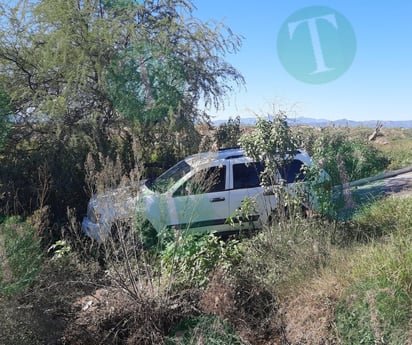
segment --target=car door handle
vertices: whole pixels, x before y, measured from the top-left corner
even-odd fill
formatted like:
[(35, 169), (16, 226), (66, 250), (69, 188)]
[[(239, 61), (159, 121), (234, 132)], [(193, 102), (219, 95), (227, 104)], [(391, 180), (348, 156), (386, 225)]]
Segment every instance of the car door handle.
[(218, 202), (225, 201), (225, 198), (223, 197), (215, 197), (217, 198), (212, 198), (208, 200), (211, 202)]

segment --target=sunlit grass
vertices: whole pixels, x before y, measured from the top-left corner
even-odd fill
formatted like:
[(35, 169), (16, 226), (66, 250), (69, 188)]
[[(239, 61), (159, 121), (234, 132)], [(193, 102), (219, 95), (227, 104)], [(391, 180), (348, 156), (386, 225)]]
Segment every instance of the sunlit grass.
[[(411, 316), (412, 281), (412, 197), (389, 197), (367, 205), (360, 209), (351, 221), (343, 224), (341, 236), (345, 236), (345, 229), (348, 237), (343, 246), (336, 244), (331, 246), (322, 266), (314, 270), (303, 266), (295, 265), (295, 270), (301, 270), (301, 274), (287, 275), (288, 279), (283, 281), (280, 298), (284, 301), (287, 311), (284, 318), (295, 326), (289, 335), (297, 341), (308, 339), (319, 341), (319, 337), (327, 337), (343, 344), (403, 344), (408, 339)], [(353, 238), (353, 231), (364, 232), (361, 243), (358, 236)]]
[(41, 269), (42, 259), (42, 252), (39, 239), (34, 230), (30, 225), (14, 217), (8, 219), (0, 225), (2, 264), (2, 270), (0, 276), (0, 295), (7, 294), (13, 294), (29, 286), (34, 280)]
[(391, 161), (387, 169), (389, 171), (407, 167), (412, 165), (412, 129), (406, 129), (395, 128), (391, 129), (384, 129), (384, 137), (382, 137), (376, 142), (375, 147), (382, 152)]
[(351, 286), (338, 304), (336, 311), (336, 325), (341, 343), (345, 345), (360, 344), (406, 344), (409, 336), (410, 304), (410, 299), (403, 289), (384, 279), (375, 278), (364, 280)]
[(402, 197), (396, 196), (391, 196), (384, 199), (378, 200), (370, 204), (363, 207), (357, 211), (353, 219), (354, 225), (358, 227), (360, 231), (364, 233), (365, 237), (369, 236), (373, 238), (379, 236), (402, 232), (405, 233), (412, 233), (412, 196), (406, 196)]

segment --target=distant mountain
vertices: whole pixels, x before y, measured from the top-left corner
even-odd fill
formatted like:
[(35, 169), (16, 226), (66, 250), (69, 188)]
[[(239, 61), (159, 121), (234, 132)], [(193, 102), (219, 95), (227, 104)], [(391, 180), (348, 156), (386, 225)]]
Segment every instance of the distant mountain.
[[(319, 119), (304, 117), (298, 117), (296, 118), (289, 118), (288, 121), (290, 125), (302, 125), (322, 127), (335, 125), (334, 126), (342, 127), (346, 126), (353, 127), (366, 127), (375, 128), (378, 121), (376, 120), (360, 121), (356, 121), (344, 119), (335, 120)], [(408, 120), (406, 121), (381, 121), (384, 128), (412, 128), (412, 120)], [(247, 118), (241, 118), (241, 125), (254, 125), (257, 119), (249, 117)], [(216, 120), (212, 122), (216, 126), (227, 122), (227, 120)]]

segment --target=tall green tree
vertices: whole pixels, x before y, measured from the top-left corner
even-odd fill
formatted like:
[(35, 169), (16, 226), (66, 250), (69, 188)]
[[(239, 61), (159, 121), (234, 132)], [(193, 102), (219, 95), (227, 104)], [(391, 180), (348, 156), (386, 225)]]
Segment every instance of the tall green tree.
[(0, 88), (0, 149), (6, 139), (9, 128), (10, 122), (10, 116), (12, 115), (13, 111), (10, 103), (10, 99), (6, 92)]
[(230, 116), (227, 122), (219, 125), (214, 134), (214, 138), (217, 143), (218, 147), (234, 147), (239, 145), (239, 140), (242, 134), (241, 123), (240, 116), (236, 116), (233, 120)]
[(222, 24), (203, 22), (194, 17), (194, 5), (187, 0), (123, 0), (119, 1), (99, 0), (21, 0), (11, 6), (0, 5), (0, 89), (6, 90), (14, 113), (10, 134), (5, 146), (4, 155), (0, 154), (0, 179), (23, 195), (18, 200), (29, 200), (39, 188), (29, 188), (38, 182), (37, 167), (43, 165), (51, 176), (51, 194), (56, 196), (48, 201), (65, 212), (67, 201), (75, 205), (83, 193), (83, 165), (88, 151), (101, 152), (105, 155), (121, 155), (126, 161), (132, 136), (140, 142), (143, 157), (149, 157), (154, 146), (159, 147), (162, 155), (182, 155), (188, 146), (192, 151), (198, 138), (194, 125), (199, 121), (208, 119), (208, 115), (202, 111), (204, 105), (219, 108), (232, 88), (243, 83), (243, 78), (225, 59), (228, 54), (235, 53), (240, 47), (241, 40)]
[(193, 17), (193, 4), (183, 0), (116, 1), (90, 0), (44, 0), (40, 1), (21, 1), (15, 8), (1, 10), (4, 22), (0, 35), (0, 65), (5, 73), (1, 73), (1, 82), (10, 93), (13, 103), (17, 105), (22, 117), (32, 120), (51, 120), (71, 125), (92, 119), (106, 127), (121, 119), (131, 119), (139, 125), (146, 127), (160, 123), (172, 116), (186, 124), (201, 119), (205, 114), (199, 110), (199, 102), (220, 107), (227, 93), (237, 83), (243, 83), (241, 75), (223, 59), (226, 54), (237, 51), (241, 40), (222, 24), (212, 25), (204, 23)]

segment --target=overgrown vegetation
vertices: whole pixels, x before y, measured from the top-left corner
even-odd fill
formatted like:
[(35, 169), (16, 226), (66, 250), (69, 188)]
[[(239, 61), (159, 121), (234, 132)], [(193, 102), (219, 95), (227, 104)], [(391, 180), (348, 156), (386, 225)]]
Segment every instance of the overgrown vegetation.
[(240, 116), (238, 116), (233, 119), (229, 118), (227, 122), (219, 125), (214, 134), (214, 138), (216, 143), (219, 148), (234, 147), (238, 146), (240, 137), (242, 133)]
[(209, 282), (210, 275), (217, 269), (221, 269), (228, 270), (239, 261), (242, 255), (238, 247), (238, 243), (235, 239), (225, 242), (212, 234), (205, 234), (201, 235), (195, 234), (187, 234), (179, 237), (170, 242), (161, 254), (161, 262), (163, 273), (167, 279), (169, 284), (175, 289), (180, 289), (194, 287), (206, 287)]
[[(350, 188), (342, 205), (330, 198), (330, 190), (316, 190), (317, 212), (302, 212), (311, 188), (319, 186), (319, 173), (325, 168), (335, 186), (411, 164), (411, 136), (408, 130), (386, 130), (372, 143), (367, 140), (370, 130), (332, 127), (322, 128), (290, 128), (284, 111), (258, 120), (255, 127), (242, 128), (239, 116), (214, 129), (202, 105), (219, 108), (231, 88), (244, 82), (242, 77), (224, 58), (239, 49), (241, 40), (222, 24), (205, 23), (193, 17), (194, 5), (185, 1), (100, 1), (48, 0), (39, 2), (23, 1), (0, 7), (3, 23), (0, 32), (0, 339), (3, 344), (212, 344), (405, 344), (411, 342), (412, 254), (412, 197), (370, 198), (366, 205), (359, 205)], [(140, 180), (157, 174), (188, 153), (240, 145), (249, 156), (266, 164), (260, 180), (280, 201), (268, 224), (252, 235), (222, 238), (209, 234), (187, 234), (174, 228), (158, 233), (140, 218), (116, 222), (106, 240), (98, 244), (82, 236), (79, 223), (91, 195), (119, 187), (136, 194)], [(311, 153), (315, 163), (312, 170), (301, 169), (307, 187), (287, 193), (281, 172), (296, 150), (303, 147)], [(250, 197), (232, 218), (234, 230), (252, 214), (254, 204)], [(337, 220), (338, 207), (351, 208), (349, 220)], [(203, 178), (195, 188), (206, 188), (209, 181)]]
[(388, 157), (368, 140), (366, 132), (362, 130), (343, 128), (326, 127), (319, 129), (310, 129), (301, 133), (308, 151), (312, 153), (313, 158), (318, 161), (325, 170), (328, 171), (334, 185), (350, 182), (375, 175), (385, 170), (390, 162)]
[[(222, 24), (203, 23), (193, 16), (193, 5), (185, 1), (123, 1), (115, 7), (111, 1), (22, 1), (0, 7), (3, 24), (0, 33), (0, 64), (4, 73), (0, 73), (0, 125), (3, 148), (0, 152), (1, 199), (0, 206), (2, 213), (28, 215), (48, 204), (53, 222), (65, 222), (66, 208), (76, 209), (80, 215), (87, 199), (84, 189), (84, 163), (88, 154), (120, 159), (125, 169), (124, 174), (142, 162), (151, 168), (144, 173), (151, 174), (158, 167), (163, 169), (183, 156), (196, 152), (202, 139), (194, 124), (209, 121), (209, 115), (202, 110), (205, 105), (214, 108), (222, 107), (225, 96), (234, 87), (243, 83), (243, 76), (224, 60), (227, 55), (237, 51), (241, 43), (240, 39)], [(139, 145), (138, 161), (130, 154), (132, 145)], [(3, 141), (5, 116), (10, 114), (10, 108), (13, 115), (6, 118), (8, 133), (7, 140)], [(50, 242), (59, 235), (53, 233)]]
[(10, 217), (0, 224), (0, 257), (1, 261), (0, 274), (0, 295), (4, 295), (15, 294), (29, 287), (36, 278), (41, 269), (43, 258), (43, 254), (40, 243), (40, 238), (36, 232), (35, 228), (31, 224), (16, 217)]
[[(78, 236), (78, 224), (74, 213), (69, 211), (71, 222), (65, 228), (64, 241), (56, 242), (43, 265), (40, 254), (37, 268), (48, 271), (47, 282), (43, 272), (37, 269), (22, 287), (31, 286), (30, 296), (41, 296), (52, 280), (57, 288), (66, 284), (76, 284), (76, 293), (61, 305), (61, 298), (34, 298), (35, 307), (58, 311), (59, 305), (64, 307), (66, 315), (73, 315), (69, 325), (60, 320), (53, 337), (64, 337), (67, 343), (123, 343), (136, 341), (143, 344), (203, 341), (243, 343), (268, 343), (274, 339), (279, 343), (322, 343), (325, 339), (351, 343), (357, 342), (374, 343), (379, 335), (386, 343), (396, 343), (397, 339), (408, 339), (408, 327), (410, 320), (411, 273), (410, 250), (410, 198), (393, 197), (363, 205), (351, 220), (336, 222), (321, 218), (303, 218), (299, 212), (278, 220), (251, 238), (221, 240), (211, 235), (174, 237), (166, 236), (159, 250), (141, 251), (139, 232), (135, 233), (121, 223), (117, 224), (116, 237), (99, 246)], [(121, 182), (126, 184), (139, 179), (140, 173), (138, 169), (121, 178), (125, 167), (101, 156), (96, 160), (88, 159), (88, 184), (91, 190), (104, 190)], [(24, 334), (27, 344), (46, 339), (26, 322)], [(31, 220), (31, 229), (47, 229), (41, 214)], [(311, 327), (313, 315), (319, 312), (325, 313), (324, 323), (318, 321), (316, 333)], [(10, 345), (17, 341), (24, 344), (25, 339), (9, 335)], [(2, 225), (13, 228), (18, 220), (12, 218)], [(364, 325), (361, 332), (352, 333), (354, 323)], [(38, 254), (40, 241), (31, 237)], [(295, 310), (302, 307), (305, 302), (308, 314)], [(9, 290), (17, 297), (25, 290)], [(13, 313), (12, 317), (18, 320), (24, 315)], [(313, 283), (313, 279), (325, 279), (324, 283)], [(25, 246), (23, 250), (32, 253), (31, 246)], [(137, 222), (133, 225), (139, 231), (141, 224)], [(82, 320), (89, 320), (87, 326), (82, 326)], [(313, 287), (319, 296), (313, 297)], [(58, 293), (52, 288), (49, 293)]]
[(412, 147), (412, 129), (401, 128), (403, 129), (384, 129), (385, 135), (374, 145), (389, 159), (390, 165), (386, 168), (389, 170), (393, 170), (397, 169), (404, 168), (412, 164), (412, 158), (410, 154)]
[(378, 343), (383, 344), (407, 344), (409, 337), (409, 330), (411, 314), (410, 310), (411, 300), (405, 291), (386, 281), (374, 279), (361, 282), (356, 284), (350, 289), (346, 293), (343, 300), (339, 303), (336, 313), (336, 321), (339, 334), (343, 344), (374, 344)]

